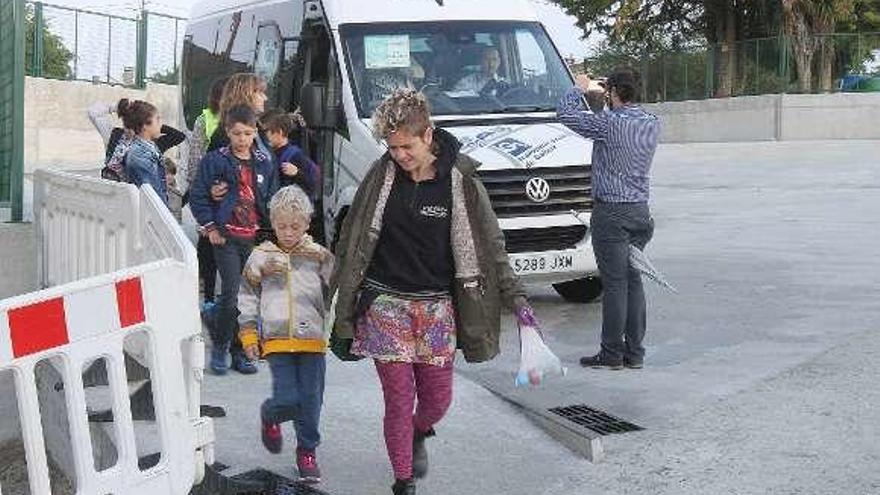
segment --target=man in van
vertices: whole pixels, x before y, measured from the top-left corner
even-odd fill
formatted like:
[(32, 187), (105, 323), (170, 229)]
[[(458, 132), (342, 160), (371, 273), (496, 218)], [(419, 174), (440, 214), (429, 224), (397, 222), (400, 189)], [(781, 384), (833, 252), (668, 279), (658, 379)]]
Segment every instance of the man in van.
[(648, 205), (650, 189), (650, 169), (660, 133), (660, 123), (657, 117), (645, 111), (634, 102), (638, 91), (638, 76), (631, 68), (620, 68), (609, 75), (603, 88), (607, 107), (594, 114), (585, 108), (583, 96), (590, 89), (591, 79), (585, 75), (578, 76), (577, 85), (563, 96), (557, 108), (558, 117), (561, 123), (594, 142), (592, 160), (594, 210), (591, 219), (592, 243), (603, 285), (601, 350), (595, 355), (581, 358), (580, 363), (585, 367), (619, 369), (624, 367), (638, 369), (643, 367), (645, 351), (642, 344), (646, 326), (646, 303), (640, 273), (628, 264), (630, 244), (642, 250), (653, 236), (654, 224)]
[(506, 84), (502, 77), (498, 73), (501, 62), (500, 52), (494, 47), (488, 46), (483, 49), (481, 56), (481, 68), (480, 72), (470, 74), (460, 79), (455, 85), (453, 91), (468, 91), (477, 94), (486, 94), (487, 92), (494, 96), (502, 86)]

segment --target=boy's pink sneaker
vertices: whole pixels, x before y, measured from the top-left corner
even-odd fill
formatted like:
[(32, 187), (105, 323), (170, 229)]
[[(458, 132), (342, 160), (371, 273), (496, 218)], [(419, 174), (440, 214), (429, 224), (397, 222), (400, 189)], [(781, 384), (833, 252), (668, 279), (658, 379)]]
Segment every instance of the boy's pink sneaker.
[(271, 453), (276, 454), (280, 453), (282, 449), (283, 439), (282, 432), (280, 424), (270, 423), (266, 422), (264, 418), (262, 421), (261, 436), (262, 442), (265, 448)]
[(314, 451), (298, 448), (297, 447), (296, 453), (297, 459), (296, 459), (299, 476), (298, 481), (305, 483), (313, 484), (321, 482), (321, 472), (317, 462), (316, 456)]

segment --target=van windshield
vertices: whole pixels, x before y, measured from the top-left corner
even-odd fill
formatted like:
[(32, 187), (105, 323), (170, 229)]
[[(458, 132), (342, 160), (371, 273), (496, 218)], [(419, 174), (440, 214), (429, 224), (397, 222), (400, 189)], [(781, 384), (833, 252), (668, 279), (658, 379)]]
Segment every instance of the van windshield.
[(409, 87), (422, 90), (430, 100), (434, 115), (463, 115), (542, 112), (555, 111), (557, 101), (572, 84), (571, 77), (542, 26), (535, 22), (449, 22), (342, 25), (340, 30), (360, 116), (369, 117), (377, 105), (396, 87)]

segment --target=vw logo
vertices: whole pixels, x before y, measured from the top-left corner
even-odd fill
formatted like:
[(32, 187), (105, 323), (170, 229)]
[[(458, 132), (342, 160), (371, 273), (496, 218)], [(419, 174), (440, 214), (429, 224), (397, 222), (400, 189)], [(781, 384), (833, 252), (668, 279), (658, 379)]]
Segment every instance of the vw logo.
[(550, 185), (545, 179), (538, 177), (532, 177), (526, 184), (525, 190), (529, 198), (538, 203), (542, 203), (548, 199), (550, 195)]

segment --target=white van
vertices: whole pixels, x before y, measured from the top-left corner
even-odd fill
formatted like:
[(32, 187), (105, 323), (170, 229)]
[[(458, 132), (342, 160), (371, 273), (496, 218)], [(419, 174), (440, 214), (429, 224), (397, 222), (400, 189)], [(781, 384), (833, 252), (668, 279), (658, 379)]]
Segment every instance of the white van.
[(483, 164), (478, 173), (489, 192), (506, 239), (513, 269), (528, 282), (551, 283), (566, 300), (587, 302), (599, 296), (601, 287), (586, 225), (591, 211), (591, 144), (555, 121), (556, 102), (574, 84), (571, 75), (528, 0), (208, 0), (194, 7), (185, 35), (182, 80), (184, 114), (190, 127), (204, 106), (213, 79), (237, 72), (255, 72), (268, 80), (268, 107), (301, 108), (311, 130), (298, 138), (304, 149), (323, 167), (320, 213), (325, 240), (332, 245), (341, 222), (369, 165), (386, 150), (384, 144), (373, 139), (370, 123), (371, 112), (393, 88), (404, 85), (422, 90), (431, 102), (436, 124), (459, 136), (465, 152)]

